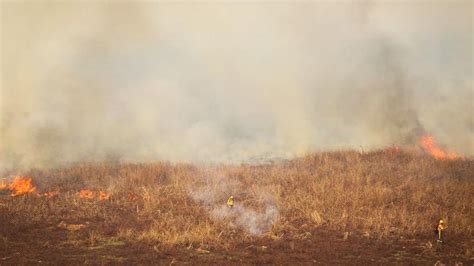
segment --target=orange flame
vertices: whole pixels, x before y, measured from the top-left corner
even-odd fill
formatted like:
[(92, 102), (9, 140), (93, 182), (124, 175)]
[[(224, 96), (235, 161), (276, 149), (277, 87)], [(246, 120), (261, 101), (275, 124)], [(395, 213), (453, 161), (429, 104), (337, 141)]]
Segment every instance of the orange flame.
[(30, 177), (19, 176), (15, 176), (12, 181), (7, 187), (5, 180), (2, 183), (2, 188), (12, 190), (12, 194), (11, 194), (13, 197), (18, 196), (29, 193), (32, 193), (37, 195), (35, 186), (33, 186), (33, 182), (32, 182)]
[(422, 136), (419, 141), (419, 144), (422, 149), (427, 153), (439, 160), (453, 160), (457, 158), (457, 157), (456, 153), (452, 152), (453, 151), (448, 152), (439, 147), (434, 139), (432, 135), (429, 134)]
[(53, 197), (59, 195), (59, 191), (51, 191), (43, 193), (43, 196), (48, 197), (48, 198)]
[(92, 199), (94, 197), (93, 192), (93, 191), (86, 189), (82, 189), (82, 190), (78, 192), (79, 197), (83, 198)]
[(37, 187), (33, 186), (32, 179), (29, 177), (16, 176), (10, 184), (8, 184), (7, 180), (4, 178), (0, 184), (0, 189), (7, 189), (12, 191), (11, 197), (12, 196), (17, 196), (30, 193), (37, 195), (36, 188)]
[(14, 177), (12, 182), (9, 185), (7, 178), (2, 178), (1, 182), (0, 183), (0, 190), (4, 190), (5, 189), (10, 190), (12, 191), (11, 196), (15, 197), (16, 196), (27, 194), (33, 194), (37, 196), (42, 196), (50, 198), (51, 197), (59, 195), (59, 191), (56, 191), (58, 190), (46, 192), (41, 194), (37, 192), (37, 188), (33, 185), (32, 178), (28, 177), (27, 177), (18, 176)]
[(99, 191), (99, 200), (105, 200), (109, 199), (110, 195), (103, 191)]
[(0, 190), (7, 189), (8, 189), (7, 179), (6, 178), (2, 178), (1, 182), (0, 183)]
[(77, 193), (80, 198), (93, 199), (97, 196), (99, 200), (106, 200), (110, 198), (110, 195), (107, 193), (103, 191), (98, 191), (98, 193), (94, 191), (87, 189), (83, 189)]

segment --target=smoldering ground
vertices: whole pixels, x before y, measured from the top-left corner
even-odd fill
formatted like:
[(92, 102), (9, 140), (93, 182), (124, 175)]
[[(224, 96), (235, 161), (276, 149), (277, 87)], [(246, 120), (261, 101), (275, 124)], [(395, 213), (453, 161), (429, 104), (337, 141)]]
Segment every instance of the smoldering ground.
[[(267, 231), (271, 228), (273, 223), (277, 220), (279, 215), (278, 208), (272, 195), (271, 191), (266, 191), (260, 187), (254, 190), (251, 188), (243, 186), (242, 183), (228, 176), (220, 176), (218, 172), (210, 168), (205, 173), (205, 183), (197, 187), (190, 187), (188, 193), (192, 199), (204, 206), (212, 219), (227, 222), (230, 227), (241, 228), (250, 234), (257, 235)], [(231, 195), (235, 195), (235, 204), (231, 209), (222, 203)], [(245, 200), (250, 198), (252, 200)]]
[(420, 133), (431, 132), (444, 145), (466, 155), (474, 155), (474, 133), (472, 71), (472, 1), (356, 2), (245, 3), (77, 2), (27, 2), (1, 1), (0, 169), (58, 166), (70, 162), (116, 158), (129, 161), (167, 160), (172, 161), (246, 161), (264, 157), (290, 157), (317, 150), (352, 148), (372, 149), (394, 144), (413, 144)]

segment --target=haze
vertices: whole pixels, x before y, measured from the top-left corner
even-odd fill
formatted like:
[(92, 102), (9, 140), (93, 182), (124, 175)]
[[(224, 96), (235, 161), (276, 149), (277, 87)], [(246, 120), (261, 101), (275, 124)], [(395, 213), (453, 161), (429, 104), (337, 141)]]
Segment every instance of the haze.
[(430, 133), (444, 146), (466, 156), (474, 156), (473, 61), (473, 6), (471, 1), (330, 2), (200, 2), (178, 3), (154, 2), (119, 3), (107, 2), (27, 2), (1, 1), (0, 169), (58, 166), (69, 162), (116, 159), (131, 161), (244, 162), (273, 158), (288, 158), (315, 151), (344, 149), (371, 150), (395, 144), (414, 145), (421, 134)]

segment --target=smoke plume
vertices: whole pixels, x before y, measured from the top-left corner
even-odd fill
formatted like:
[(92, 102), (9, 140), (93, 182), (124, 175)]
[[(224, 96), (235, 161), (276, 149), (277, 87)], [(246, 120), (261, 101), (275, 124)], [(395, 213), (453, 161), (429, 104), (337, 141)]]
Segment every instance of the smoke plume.
[(154, 2), (31, 2), (1, 1), (0, 6), (1, 81), (0, 94), (0, 169), (58, 166), (70, 162), (116, 158), (131, 161), (166, 160), (170, 161), (225, 162), (251, 161), (263, 158), (286, 158), (320, 150), (347, 148), (373, 149), (393, 144), (413, 144), (422, 132), (430, 132), (444, 145), (468, 156), (474, 155), (473, 66), (472, 1), (354, 2), (243, 3), (207, 2), (174, 3)]
[[(253, 235), (258, 235), (268, 231), (279, 216), (279, 211), (270, 192), (263, 189), (259, 189), (254, 191), (251, 188), (243, 186), (240, 182), (230, 177), (219, 176), (216, 172), (207, 170), (205, 179), (208, 181), (201, 186), (195, 187), (189, 187), (188, 193), (193, 200), (204, 206), (209, 213), (211, 218), (218, 221), (226, 221), (230, 227), (238, 227)], [(229, 195), (236, 195), (234, 208), (229, 208), (223, 204)]]

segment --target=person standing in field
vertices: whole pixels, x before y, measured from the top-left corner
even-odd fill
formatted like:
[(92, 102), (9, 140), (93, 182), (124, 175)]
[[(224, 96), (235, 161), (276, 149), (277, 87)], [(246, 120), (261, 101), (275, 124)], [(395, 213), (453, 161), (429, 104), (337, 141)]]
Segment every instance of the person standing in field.
[(444, 236), (443, 232), (446, 227), (443, 219), (439, 219), (437, 225), (435, 229), (435, 233), (437, 236), (437, 242), (439, 243), (443, 243), (443, 236)]
[(232, 196), (230, 196), (227, 201), (227, 207), (229, 208), (233, 208), (234, 206), (234, 197)]

